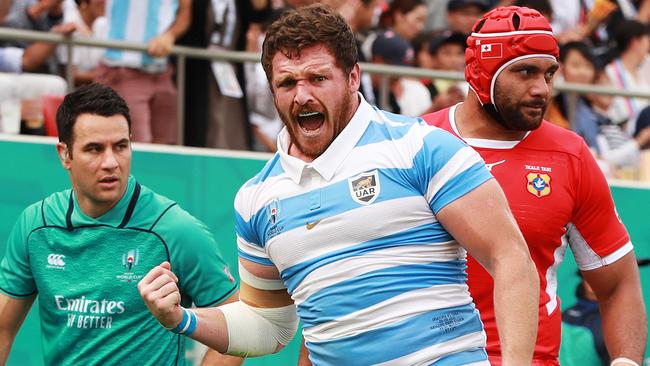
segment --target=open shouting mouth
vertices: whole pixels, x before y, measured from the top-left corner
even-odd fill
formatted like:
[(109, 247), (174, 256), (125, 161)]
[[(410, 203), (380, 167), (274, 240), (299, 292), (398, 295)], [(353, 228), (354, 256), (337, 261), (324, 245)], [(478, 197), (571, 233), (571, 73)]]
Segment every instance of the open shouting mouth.
[(297, 120), (302, 131), (307, 134), (318, 133), (324, 124), (325, 117), (322, 113), (314, 111), (308, 112), (302, 112), (297, 114)]

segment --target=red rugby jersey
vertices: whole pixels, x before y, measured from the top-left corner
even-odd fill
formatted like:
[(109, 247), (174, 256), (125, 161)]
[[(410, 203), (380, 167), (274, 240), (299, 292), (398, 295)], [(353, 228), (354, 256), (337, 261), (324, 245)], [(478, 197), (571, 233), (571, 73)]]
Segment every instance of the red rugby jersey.
[[(544, 121), (538, 129), (530, 132), (520, 141), (500, 141), (468, 138), (463, 140), (479, 152), (504, 191), (515, 218), (525, 238), (539, 274), (540, 287), (539, 326), (534, 358), (540, 360), (555, 360), (559, 353), (561, 330), (561, 311), (556, 293), (557, 285), (557, 269), (564, 258), (566, 247), (570, 247), (580, 268), (584, 270), (595, 269), (614, 262), (633, 249), (626, 230), (616, 212), (609, 188), (605, 178), (584, 141), (574, 133)], [(468, 286), (481, 315), (487, 335), (487, 350), (489, 355), (501, 355), (494, 310), (492, 277), (474, 259), (468, 256)], [(455, 106), (422, 117), (427, 123), (447, 130), (459, 137), (454, 118)]]

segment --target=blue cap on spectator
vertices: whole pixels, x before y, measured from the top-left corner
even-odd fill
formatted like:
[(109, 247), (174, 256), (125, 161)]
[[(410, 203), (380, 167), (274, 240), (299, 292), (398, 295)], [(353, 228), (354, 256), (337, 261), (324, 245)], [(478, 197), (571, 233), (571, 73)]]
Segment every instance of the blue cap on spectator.
[(378, 35), (372, 45), (372, 55), (381, 57), (386, 63), (391, 65), (406, 66), (413, 64), (414, 56), (414, 52), (410, 43), (405, 40), (393, 31), (387, 31), (382, 34)]
[(447, 10), (450, 11), (457, 10), (467, 6), (476, 6), (480, 8), (484, 12), (491, 9), (492, 3), (488, 0), (450, 0), (447, 4)]

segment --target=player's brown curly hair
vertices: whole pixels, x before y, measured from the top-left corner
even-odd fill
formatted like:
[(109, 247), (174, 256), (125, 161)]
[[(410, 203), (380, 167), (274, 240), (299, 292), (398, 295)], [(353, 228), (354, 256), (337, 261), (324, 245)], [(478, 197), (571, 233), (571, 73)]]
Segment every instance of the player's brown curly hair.
[(277, 52), (281, 52), (289, 58), (300, 57), (301, 50), (318, 45), (322, 45), (329, 50), (339, 66), (347, 76), (358, 61), (356, 41), (353, 33), (343, 18), (326, 5), (316, 4), (287, 11), (268, 28), (263, 45), (262, 56), (262, 64), (269, 82), (272, 80), (272, 60)]

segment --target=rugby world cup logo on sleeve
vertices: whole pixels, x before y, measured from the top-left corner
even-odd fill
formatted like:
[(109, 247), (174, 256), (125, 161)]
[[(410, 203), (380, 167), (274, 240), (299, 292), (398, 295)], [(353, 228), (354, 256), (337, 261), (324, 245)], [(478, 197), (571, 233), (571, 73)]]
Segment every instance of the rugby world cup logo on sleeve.
[(374, 202), (379, 195), (380, 191), (380, 183), (378, 171), (374, 171), (360, 174), (354, 177), (348, 178), (348, 183), (351, 195), (354, 201), (363, 205), (368, 205)]
[(481, 47), (481, 51), (480, 55), (481, 59), (497, 59), (502, 58), (503, 54), (502, 45), (501, 43), (490, 43), (488, 44), (482, 44)]
[(269, 205), (267, 208), (268, 219), (269, 223), (273, 225), (277, 223), (279, 211), (279, 201), (276, 197)]

